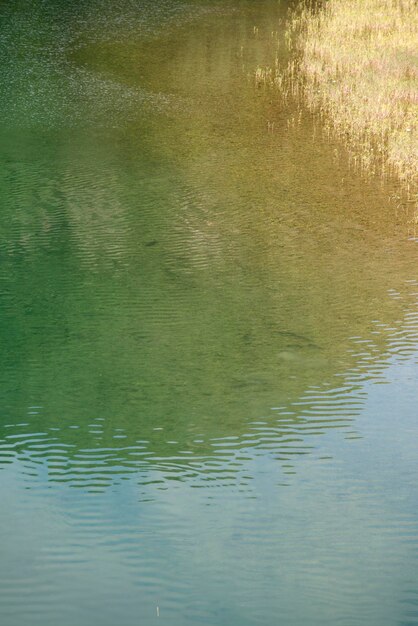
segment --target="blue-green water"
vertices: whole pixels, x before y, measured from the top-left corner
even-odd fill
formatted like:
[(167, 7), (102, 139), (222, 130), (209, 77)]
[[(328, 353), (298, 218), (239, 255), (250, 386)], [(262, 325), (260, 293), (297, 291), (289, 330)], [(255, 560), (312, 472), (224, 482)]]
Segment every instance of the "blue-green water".
[(268, 0), (74, 2), (17, 0), (0, 4), (0, 183), (0, 626), (123, 626), (165, 624), (172, 626), (345, 625), (388, 626), (418, 624), (418, 386), (418, 273), (416, 241), (410, 236), (408, 218), (388, 201), (391, 188), (363, 182), (311, 118), (254, 83), (255, 68), (286, 59), (284, 24), (288, 3)]

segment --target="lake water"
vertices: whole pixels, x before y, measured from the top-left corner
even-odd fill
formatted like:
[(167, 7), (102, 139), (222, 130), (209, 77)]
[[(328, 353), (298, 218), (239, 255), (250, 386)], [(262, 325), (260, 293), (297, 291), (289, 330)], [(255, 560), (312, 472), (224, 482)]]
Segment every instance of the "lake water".
[(398, 626), (418, 623), (418, 249), (407, 213), (388, 200), (392, 188), (363, 180), (348, 167), (347, 158), (321, 131), (319, 123), (253, 81), (256, 67), (286, 60), (284, 25), (288, 3), (275, 0), (131, 0), (78, 2), (19, 0), (0, 4), (0, 209), (0, 626), (174, 626), (333, 625)]

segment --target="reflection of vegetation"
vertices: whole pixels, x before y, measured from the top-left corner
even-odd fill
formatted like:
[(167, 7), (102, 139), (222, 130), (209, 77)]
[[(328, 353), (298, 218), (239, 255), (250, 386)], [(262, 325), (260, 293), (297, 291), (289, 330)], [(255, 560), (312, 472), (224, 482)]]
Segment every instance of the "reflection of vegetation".
[(306, 8), (291, 23), (290, 29), (295, 28), (301, 32), (297, 43), (302, 55), (295, 79), (300, 86), (303, 81), (303, 95), (311, 108), (322, 110), (338, 136), (349, 142), (356, 161), (364, 171), (373, 171), (377, 166), (384, 173), (389, 172), (397, 175), (406, 188), (416, 190), (418, 183), (418, 14), (416, 0), (397, 2), (390, 0), (329, 0), (321, 11), (313, 13)]
[[(264, 437), (268, 441), (305, 436), (313, 431), (302, 409), (288, 409), (309, 388), (335, 384), (335, 375), (355, 369), (360, 358), (383, 359), (387, 346), (385, 334), (376, 335), (360, 356), (349, 351), (352, 337), (371, 338), (376, 319), (394, 329), (401, 326), (406, 303), (387, 296), (387, 291), (410, 277), (411, 260), (402, 244), (392, 239), (394, 224), (391, 214), (382, 209), (383, 194), (350, 175), (344, 163), (336, 166), (330, 146), (312, 141), (312, 128), (308, 120), (292, 130), (268, 94), (255, 90), (245, 77), (251, 68), (267, 60), (276, 44), (266, 26), (278, 9), (254, 32), (253, 2), (249, 15), (207, 18), (204, 28), (176, 31), (140, 47), (143, 68), (152, 67), (149, 75), (134, 71), (138, 52), (133, 43), (123, 48), (106, 41), (103, 54), (97, 54), (100, 42), (83, 49), (83, 63), (116, 81), (144, 82), (152, 92), (176, 93), (188, 106), (170, 109), (170, 115), (139, 109), (135, 120), (120, 118), (118, 127), (102, 132), (65, 131), (40, 137), (27, 133), (20, 143), (2, 143), (4, 158), (2, 193), (7, 205), (1, 217), (4, 295), (1, 366), (6, 412), (1, 419), (4, 425), (28, 421), (23, 431), (51, 435), (51, 449), (66, 445), (64, 457), (108, 447), (108, 465), (128, 463), (134, 450), (156, 463), (183, 453), (187, 462), (215, 454), (211, 440), (237, 437), (240, 444), (261, 445), (247, 436), (253, 420), (264, 420), (273, 433)], [(323, 428), (339, 424), (339, 405)], [(23, 437), (20, 449), (36, 456), (31, 443)], [(158, 68), (157, 48), (171, 51), (162, 55), (162, 67)], [(275, 133), (265, 133), (269, 120), (275, 120)], [(271, 412), (271, 407), (282, 407), (287, 418)]]

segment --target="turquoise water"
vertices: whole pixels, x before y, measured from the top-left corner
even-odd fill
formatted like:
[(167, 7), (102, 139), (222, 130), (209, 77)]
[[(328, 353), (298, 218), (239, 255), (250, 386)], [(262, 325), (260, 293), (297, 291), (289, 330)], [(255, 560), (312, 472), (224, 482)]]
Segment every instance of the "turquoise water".
[(418, 623), (418, 517), (417, 456), (418, 296), (417, 249), (408, 215), (388, 200), (394, 189), (355, 175), (339, 147), (322, 135), (319, 123), (253, 81), (257, 67), (287, 60), (283, 28), (289, 3), (240, 1), (66, 2), (20, 0), (0, 5), (0, 107), (0, 336), (0, 625), (5, 626), (121, 626), (161, 624), (227, 626), (327, 624), (392, 626)]

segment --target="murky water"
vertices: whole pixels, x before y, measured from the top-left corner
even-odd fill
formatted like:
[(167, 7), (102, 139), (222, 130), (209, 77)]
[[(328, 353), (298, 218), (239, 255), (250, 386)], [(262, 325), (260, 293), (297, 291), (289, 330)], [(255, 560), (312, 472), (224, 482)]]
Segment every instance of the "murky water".
[(416, 242), (408, 238), (407, 216), (397, 213), (387, 200), (390, 189), (359, 180), (307, 115), (298, 121), (297, 114), (252, 80), (256, 67), (286, 57), (283, 31), (287, 5), (273, 0), (76, 2), (18, 0), (1, 4), (0, 241), (1, 352), (0, 385), (0, 622), (2, 626), (121, 626), (162, 624), (219, 626), (359, 624), (383, 626), (418, 624), (418, 497), (417, 476), (418, 274)]

